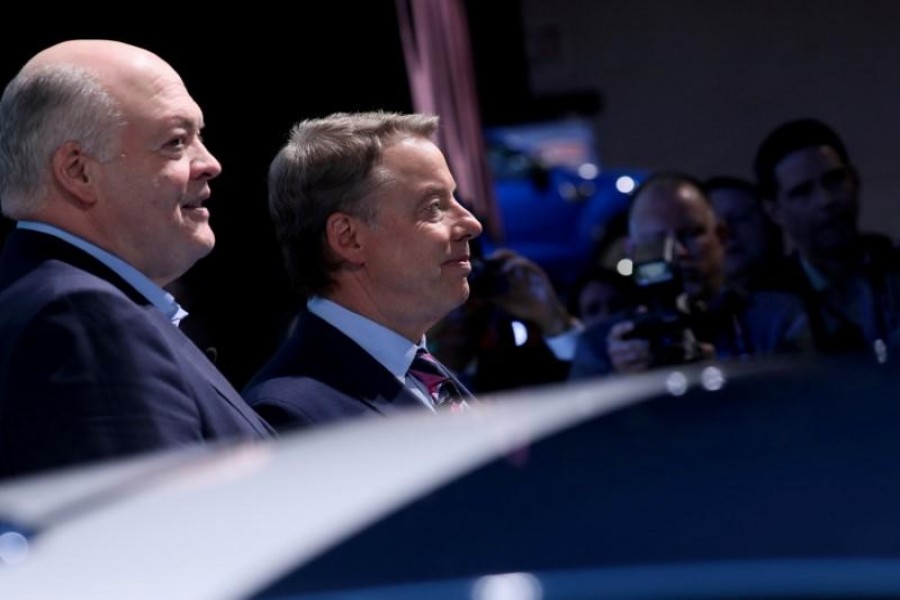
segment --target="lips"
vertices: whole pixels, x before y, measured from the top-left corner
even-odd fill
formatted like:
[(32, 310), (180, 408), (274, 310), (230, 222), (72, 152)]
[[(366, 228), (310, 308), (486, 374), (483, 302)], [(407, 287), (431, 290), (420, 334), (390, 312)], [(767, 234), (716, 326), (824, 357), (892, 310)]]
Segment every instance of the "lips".
[(471, 264), (469, 261), (469, 255), (458, 257), (447, 260), (444, 264), (445, 266), (456, 267), (464, 269), (467, 271), (471, 271)]
[(211, 194), (208, 187), (204, 187), (200, 192), (198, 196), (185, 202), (181, 205), (183, 209), (191, 210), (194, 209), (204, 208), (204, 205), (208, 200)]
[(186, 209), (194, 209), (203, 208), (203, 205), (207, 198), (203, 198), (187, 203), (183, 204), (182, 207)]

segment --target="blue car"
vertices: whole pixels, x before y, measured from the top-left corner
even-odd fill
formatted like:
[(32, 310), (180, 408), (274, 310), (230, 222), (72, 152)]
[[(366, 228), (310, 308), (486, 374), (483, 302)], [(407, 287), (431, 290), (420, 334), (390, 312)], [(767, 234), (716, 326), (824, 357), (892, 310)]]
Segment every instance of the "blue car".
[(277, 441), (209, 446), (90, 465), (0, 483), (0, 592), (3, 598), (329, 599), (429, 599), (516, 600), (607, 598), (900, 598), (900, 469), (900, 404), (895, 400), (900, 376), (894, 365), (845, 358), (696, 364), (494, 396), (467, 413), (412, 413), (394, 418), (349, 422), (284, 436)]
[(574, 119), (488, 128), (485, 136), (496, 201), (503, 231), (503, 239), (491, 239), (486, 233), (482, 242), (486, 254), (500, 247), (510, 248), (533, 260), (545, 269), (560, 290), (568, 288), (590, 261), (595, 247), (610, 231), (610, 227), (628, 210), (631, 190), (648, 176), (647, 170), (635, 168), (610, 168), (601, 164), (591, 127), (586, 120)]

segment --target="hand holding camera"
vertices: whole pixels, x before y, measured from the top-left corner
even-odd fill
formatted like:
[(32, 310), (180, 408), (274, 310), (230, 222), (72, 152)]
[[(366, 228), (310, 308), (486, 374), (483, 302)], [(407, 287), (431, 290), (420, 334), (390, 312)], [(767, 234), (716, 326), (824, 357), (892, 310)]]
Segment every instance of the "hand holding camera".
[(707, 358), (715, 354), (711, 344), (703, 344), (697, 340), (691, 327), (691, 314), (683, 287), (681, 274), (675, 258), (675, 238), (670, 235), (651, 238), (634, 246), (632, 254), (633, 269), (632, 276), (641, 297), (641, 308), (633, 314), (631, 319), (613, 327), (607, 339), (608, 354), (617, 371), (626, 372), (644, 370), (650, 367), (685, 363)]
[(470, 278), (471, 293), (474, 298), (490, 301), (517, 319), (533, 322), (540, 328), (543, 335), (549, 337), (560, 334), (572, 326), (573, 320), (559, 299), (547, 273), (533, 261), (511, 250), (500, 249), (473, 266), (473, 272)]

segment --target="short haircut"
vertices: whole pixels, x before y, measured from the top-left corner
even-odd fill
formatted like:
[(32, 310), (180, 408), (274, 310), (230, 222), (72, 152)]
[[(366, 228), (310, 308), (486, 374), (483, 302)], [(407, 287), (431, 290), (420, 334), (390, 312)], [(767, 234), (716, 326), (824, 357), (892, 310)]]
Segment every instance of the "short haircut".
[(341, 265), (328, 247), (326, 235), (327, 220), (333, 213), (342, 212), (374, 223), (378, 207), (369, 201), (371, 193), (388, 183), (388, 174), (379, 169), (384, 149), (398, 140), (413, 137), (432, 139), (438, 128), (438, 116), (375, 111), (358, 113), (336, 113), (323, 118), (305, 120), (294, 125), (285, 144), (270, 164), (268, 180), (269, 209), (288, 275), (295, 290), (305, 297), (322, 294), (330, 290), (334, 283), (332, 275)]
[(87, 70), (73, 65), (62, 64), (23, 68), (8, 84), (0, 100), (0, 196), (3, 214), (13, 219), (29, 218), (40, 206), (48, 180), (53, 153), (64, 143), (75, 140), (84, 150), (102, 160), (111, 160), (117, 148), (117, 135), (123, 122), (118, 103), (106, 90), (96, 76)]
[(694, 187), (705, 201), (708, 207), (712, 210), (711, 204), (705, 190), (703, 183), (697, 178), (684, 172), (676, 171), (658, 171), (652, 173), (632, 192), (628, 218), (628, 227), (630, 235), (633, 208), (638, 199), (647, 192), (660, 189), (663, 190), (673, 190), (685, 184)]
[(748, 193), (757, 198), (760, 196), (759, 188), (756, 184), (747, 179), (735, 176), (725, 175), (719, 175), (708, 178), (703, 184), (705, 192), (709, 195), (711, 192), (723, 189), (737, 189)]
[(824, 146), (832, 148), (849, 167), (850, 162), (844, 143), (835, 131), (822, 121), (812, 118), (803, 118), (789, 121), (780, 125), (767, 135), (757, 151), (754, 162), (754, 171), (761, 194), (766, 198), (774, 198), (778, 191), (778, 184), (775, 172), (777, 166), (787, 155), (804, 148)]
[(659, 188), (668, 189), (672, 189), (681, 185), (686, 184), (693, 186), (697, 189), (705, 196), (705, 188), (703, 182), (697, 178), (684, 172), (667, 170), (668, 171), (657, 171), (650, 174), (631, 194), (633, 200), (636, 199), (646, 191)]

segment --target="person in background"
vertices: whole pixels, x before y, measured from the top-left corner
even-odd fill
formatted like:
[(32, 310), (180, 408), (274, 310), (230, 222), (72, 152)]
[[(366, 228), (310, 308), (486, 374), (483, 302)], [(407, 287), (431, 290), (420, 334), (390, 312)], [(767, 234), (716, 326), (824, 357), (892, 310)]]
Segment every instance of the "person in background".
[[(475, 398), (454, 374), (427, 351), (425, 333), (453, 309), (465, 302), (469, 294), (470, 242), (483, 231), (479, 222), (455, 197), (456, 184), (442, 152), (432, 140), (438, 128), (438, 118), (430, 115), (367, 112), (337, 114), (300, 122), (292, 128), (289, 139), (271, 163), (269, 175), (269, 208), (290, 279), (304, 303), (285, 342), (251, 379), (243, 392), (253, 407), (279, 430), (310, 426), (361, 417), (383, 416), (407, 410), (465, 409)], [(437, 370), (432, 376), (422, 375), (423, 357)]]
[(705, 190), (718, 220), (725, 225), (725, 246), (724, 269), (726, 286), (739, 289), (784, 289), (787, 285), (785, 278), (785, 253), (781, 230), (772, 220), (764, 206), (757, 187), (751, 181), (733, 176), (722, 175), (710, 178), (704, 182)]
[(783, 230), (792, 251), (786, 277), (790, 290), (804, 299), (817, 349), (823, 353), (872, 353), (879, 362), (886, 361), (888, 348), (894, 346), (900, 333), (900, 265), (896, 248), (886, 235), (862, 232), (859, 227), (860, 178), (843, 141), (829, 125), (817, 119), (803, 118), (783, 123), (772, 130), (760, 144), (754, 162), (757, 183), (771, 215)]
[(617, 271), (601, 265), (593, 265), (580, 274), (570, 290), (569, 303), (569, 312), (587, 326), (610, 318), (633, 308), (637, 301), (633, 280)]
[(178, 74), (163, 59), (144, 49), (111, 40), (69, 40), (35, 54), (6, 87), (0, 102), (0, 195), (3, 213), (17, 222), (0, 255), (0, 477), (15, 476), (73, 464), (224, 439), (266, 439), (273, 433), (177, 325), (186, 314), (164, 288), (212, 250), (215, 238), (209, 224), (210, 181), (220, 173), (221, 165), (202, 143), (203, 116)]
[(470, 276), (471, 293), (467, 302), (452, 311), (428, 333), (429, 344), (435, 354), (463, 378), (467, 385), (478, 393), (496, 392), (563, 381), (567, 377), (581, 323), (566, 308), (546, 271), (536, 262), (509, 248), (500, 248), (475, 262), (475, 269)]
[(701, 182), (686, 174), (674, 172), (660, 172), (652, 175), (635, 190), (629, 214), (628, 252), (634, 265), (634, 277), (639, 293), (640, 309), (588, 326), (579, 337), (569, 378), (574, 379), (616, 373), (634, 373), (661, 366), (714, 358), (748, 357), (779, 352), (808, 352), (811, 345), (805, 313), (799, 300), (791, 295), (777, 292), (742, 292), (724, 287), (724, 228), (717, 220)]

